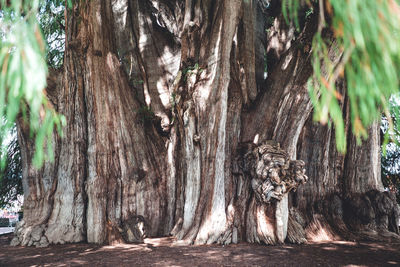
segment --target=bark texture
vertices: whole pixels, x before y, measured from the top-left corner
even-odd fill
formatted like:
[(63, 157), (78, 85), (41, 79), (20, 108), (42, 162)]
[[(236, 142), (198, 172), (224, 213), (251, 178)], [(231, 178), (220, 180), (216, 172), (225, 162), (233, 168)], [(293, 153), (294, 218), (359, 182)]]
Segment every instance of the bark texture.
[[(146, 236), (174, 235), (181, 242), (191, 244), (253, 242), (272, 244), (288, 241), (298, 243), (321, 236), (329, 238), (354, 236), (354, 232), (373, 230), (398, 232), (395, 220), (399, 218), (399, 210), (392, 195), (384, 192), (380, 179), (378, 126), (371, 127), (369, 139), (360, 146), (351, 138), (346, 98), (342, 104), (349, 135), (348, 152), (344, 157), (336, 149), (332, 127), (313, 124), (311, 116), (312, 106), (305, 83), (312, 74), (310, 59), (312, 38), (317, 29), (318, 11), (303, 21), (300, 33), (284, 22), (279, 1), (247, 0), (164, 0), (114, 0), (110, 1), (78, 1), (66, 14), (66, 47), (63, 69), (53, 72), (46, 92), (58, 111), (66, 116), (68, 123), (64, 130), (64, 138), (54, 137), (55, 159), (37, 171), (32, 166), (33, 145), (27, 128), (22, 121), (18, 125), (23, 161), (23, 179), (25, 196), (24, 219), (18, 226), (13, 244), (44, 246), (53, 243), (86, 241), (92, 243), (139, 242)], [(331, 59), (339, 58), (332, 40)], [(341, 87), (345, 96), (345, 83)]]

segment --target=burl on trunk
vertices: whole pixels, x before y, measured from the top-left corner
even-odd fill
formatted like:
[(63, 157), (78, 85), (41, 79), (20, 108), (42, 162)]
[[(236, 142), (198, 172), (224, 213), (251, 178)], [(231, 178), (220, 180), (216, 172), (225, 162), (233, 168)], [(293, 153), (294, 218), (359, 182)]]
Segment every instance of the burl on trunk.
[[(128, 242), (139, 242), (146, 236), (174, 235), (180, 242), (202, 244), (216, 242), (226, 244), (242, 241), (267, 243), (298, 242), (319, 237), (322, 231), (329, 238), (356, 236), (361, 231), (367, 236), (377, 233), (399, 238), (387, 231), (399, 232), (395, 222), (399, 217), (399, 211), (393, 196), (383, 190), (379, 170), (379, 137), (378, 124), (370, 128), (369, 137), (360, 147), (350, 136), (347, 99), (343, 98), (342, 104), (349, 140), (346, 156), (337, 152), (331, 126), (314, 124), (311, 117), (312, 105), (307, 93), (306, 82), (313, 72), (310, 63), (312, 39), (317, 29), (317, 11), (306, 19), (300, 33), (284, 22), (279, 1), (239, 0), (159, 0), (114, 0), (110, 1), (77, 1), (66, 13), (66, 43), (63, 69), (51, 72), (47, 93), (56, 110), (67, 117), (63, 138), (54, 135), (55, 158), (38, 170), (32, 166), (33, 144), (26, 126), (21, 120), (18, 126), (23, 161), (24, 207), (24, 220), (18, 224), (13, 244), (42, 246), (68, 242), (112, 243), (121, 238)], [(345, 84), (340, 81), (338, 85), (345, 97)], [(341, 54), (331, 53), (332, 61)]]

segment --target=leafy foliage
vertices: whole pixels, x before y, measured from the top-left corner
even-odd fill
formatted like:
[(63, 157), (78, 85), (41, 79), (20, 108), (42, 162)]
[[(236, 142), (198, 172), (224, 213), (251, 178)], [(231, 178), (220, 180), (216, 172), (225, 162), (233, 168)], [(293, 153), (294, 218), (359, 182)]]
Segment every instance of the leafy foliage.
[(182, 70), (182, 74), (184, 77), (184, 81), (186, 81), (189, 76), (193, 74), (198, 74), (205, 70), (201, 68), (198, 63), (195, 63), (194, 66), (189, 66), (185, 68)]
[[(392, 191), (396, 193), (397, 199), (400, 204), (400, 147), (399, 143), (400, 139), (400, 133), (397, 128), (393, 128), (391, 136), (395, 139), (390, 138), (387, 144), (382, 144), (381, 165), (381, 173), (382, 181), (385, 187)], [(399, 114), (400, 112), (400, 104), (399, 100), (398, 95), (394, 95), (389, 101), (390, 113), (391, 118), (394, 124), (398, 126), (398, 121), (400, 118)], [(387, 134), (389, 130), (389, 120), (387, 116), (383, 116), (381, 123), (381, 131)]]
[[(380, 118), (382, 112), (386, 114), (390, 113), (388, 103), (390, 96), (399, 91), (400, 49), (400, 7), (395, 0), (380, 1), (372, 0), (339, 0), (313, 1), (283, 0), (283, 10), (285, 15), (297, 21), (298, 17), (298, 10), (301, 4), (313, 5), (318, 2), (319, 22), (318, 32), (314, 38), (313, 45), (313, 66), (314, 74), (309, 83), (309, 92), (315, 108), (314, 119), (326, 124), (330, 118), (335, 125), (337, 145), (338, 149), (344, 152), (346, 148), (346, 140), (344, 130), (344, 124), (339, 102), (344, 97), (336, 90), (335, 83), (339, 78), (345, 78), (348, 87), (347, 94), (349, 98), (353, 134), (360, 140), (367, 137), (367, 127)], [(322, 33), (326, 29), (332, 29), (337, 46), (336, 53), (341, 55), (339, 61), (333, 61), (328, 54), (328, 44), (331, 40), (324, 39)], [(399, 127), (399, 125), (394, 125), (389, 116), (389, 128)]]
[[(33, 161), (36, 167), (40, 167), (46, 156), (51, 160), (53, 151), (51, 142), (48, 142), (52, 136), (55, 126), (61, 134), (62, 125), (65, 124), (65, 118), (57, 114), (48, 101), (43, 91), (46, 86), (47, 69), (45, 49), (45, 44), (37, 19), (40, 1), (38, 0), (27, 1), (17, 0), (10, 1), (0, 0), (0, 4), (2, 8), (0, 16), (0, 30), (1, 34), (0, 47), (0, 117), (5, 119), (5, 123), (1, 124), (0, 131), (3, 137), (14, 125), (19, 115), (22, 114), (25, 121), (29, 121), (31, 135), (35, 137), (35, 147), (36, 151)], [(4, 168), (5, 161), (4, 153), (3, 154), (2, 164)], [(45, 144), (47, 147), (47, 153), (43, 152)]]
[(393, 143), (386, 144), (386, 154), (382, 153), (381, 158), (381, 171), (382, 181), (385, 187), (391, 191), (395, 192), (397, 196), (397, 199), (400, 203), (400, 147)]
[(46, 60), (49, 66), (56, 68), (60, 67), (63, 62), (64, 49), (65, 43), (65, 20), (64, 16), (65, 6), (65, 1), (61, 0), (44, 0), (39, 8), (38, 18), (39, 24), (47, 42), (46, 56)]
[[(381, 1), (371, 0), (282, 0), (282, 10), (285, 17), (293, 19), (298, 29), (299, 9), (305, 11), (305, 18), (316, 11), (319, 15), (319, 27), (313, 43), (313, 62), (314, 74), (309, 83), (310, 95), (315, 108), (315, 119), (325, 124), (331, 119), (335, 125), (337, 145), (341, 151), (345, 151), (346, 147), (343, 118), (339, 103), (342, 97), (335, 87), (336, 80), (344, 76), (347, 82), (353, 131), (359, 140), (367, 135), (366, 128), (375, 120), (379, 118), (381, 113), (389, 114), (388, 99), (393, 93), (398, 92), (399, 82), (398, 72), (400, 63), (400, 9), (398, 3), (394, 0)], [(56, 126), (60, 132), (65, 119), (56, 113), (42, 92), (46, 85), (47, 65), (58, 68), (62, 63), (65, 33), (64, 9), (65, 1), (71, 7), (73, 1), (53, 0), (0, 0), (1, 9), (0, 14), (0, 116), (5, 116), (7, 121), (0, 131), (7, 132), (15, 123), (17, 115), (22, 113), (29, 122), (32, 134), (36, 141), (36, 152), (34, 162), (39, 167), (45, 158), (43, 147), (47, 144), (48, 150), (47, 156), (51, 159), (52, 149), (49, 140)], [(326, 29), (331, 29), (334, 34), (337, 46), (337, 53), (341, 55), (340, 59), (334, 62), (328, 56), (328, 40), (324, 39), (322, 33)], [(399, 125), (394, 123), (390, 116), (387, 116), (390, 129), (400, 129)], [(45, 42), (42, 33), (47, 37), (47, 51)], [(186, 70), (188, 74), (196, 68)], [(301, 8), (308, 5), (308, 9)]]

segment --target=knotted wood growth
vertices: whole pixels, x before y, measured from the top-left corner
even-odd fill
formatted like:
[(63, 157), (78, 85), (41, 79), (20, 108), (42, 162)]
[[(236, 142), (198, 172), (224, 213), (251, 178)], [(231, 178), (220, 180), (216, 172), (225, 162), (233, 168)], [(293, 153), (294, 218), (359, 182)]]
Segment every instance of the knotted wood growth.
[[(234, 243), (244, 241), (271, 244), (283, 243), (287, 240), (298, 243), (304, 242), (308, 225), (318, 210), (312, 209), (330, 194), (349, 196), (373, 189), (383, 191), (379, 173), (379, 126), (369, 133), (370, 139), (357, 148), (355, 140), (350, 141), (346, 158), (335, 150), (335, 140), (330, 125), (314, 127), (311, 114), (312, 105), (306, 84), (313, 71), (311, 64), (313, 35), (317, 32), (319, 13), (315, 12), (307, 18), (300, 33), (284, 22), (280, 1), (271, 1), (267, 8), (266, 1), (212, 0), (193, 1), (163, 0), (118, 0), (114, 1), (74, 1), (74, 7), (66, 11), (66, 45), (63, 69), (58, 78), (49, 83), (48, 94), (56, 110), (67, 118), (63, 139), (54, 136), (55, 158), (40, 170), (33, 168), (32, 161), (35, 145), (23, 123), (17, 123), (23, 165), (24, 203), (24, 220), (16, 232), (15, 245), (41, 245), (86, 241), (90, 243), (114, 243), (122, 238), (124, 242), (140, 242), (145, 237), (172, 235), (186, 244)], [(350, 136), (348, 104), (342, 102), (342, 108), (347, 122), (346, 135)], [(289, 201), (289, 193), (306, 181), (304, 166), (310, 179)], [(260, 141), (272, 139), (280, 143), (265, 142), (260, 145), (249, 144), (257, 137)], [(332, 52), (332, 61), (341, 57), (340, 53)], [(343, 83), (343, 101), (348, 101)], [(338, 51), (332, 42), (329, 51)], [(306, 163), (290, 160), (302, 158)], [(290, 210), (297, 207), (298, 214)]]
[(297, 189), (298, 186), (307, 182), (308, 178), (305, 174), (304, 161), (300, 160), (290, 160), (288, 153), (280, 148), (280, 144), (272, 141), (266, 141), (266, 142), (253, 148), (244, 155), (244, 172), (248, 174), (251, 179), (251, 186), (257, 198), (258, 202), (269, 203), (273, 201), (280, 201), (286, 193)]

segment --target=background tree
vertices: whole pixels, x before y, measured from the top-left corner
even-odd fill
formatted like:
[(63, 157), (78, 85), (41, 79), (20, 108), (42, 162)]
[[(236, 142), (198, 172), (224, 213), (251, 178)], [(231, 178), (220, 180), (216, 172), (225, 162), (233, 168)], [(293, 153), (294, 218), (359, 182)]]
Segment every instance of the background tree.
[[(3, 155), (0, 157), (3, 158), (1, 171), (0, 200), (0, 207), (6, 207), (12, 205), (13, 202), (17, 200), (17, 197), (23, 194), (22, 185), (22, 169), (20, 153), (20, 148), (17, 139), (16, 126), (11, 123), (6, 122), (2, 126), (2, 139)], [(57, 68), (62, 65), (65, 40), (64, 1), (42, 1), (38, 13), (38, 22), (47, 43), (46, 58), (47, 65), (53, 68)], [(1, 26), (3, 26), (1, 31), (2, 41), (5, 41), (5, 36), (10, 31), (6, 29), (9, 25), (5, 22), (4, 14), (0, 13)]]
[(399, 169), (400, 149), (397, 145), (391, 144), (391, 148), (387, 148), (387, 153), (384, 155), (382, 155), (382, 180), (385, 188), (387, 188), (392, 191), (396, 193), (398, 203), (400, 199), (400, 173)]
[(16, 128), (13, 128), (13, 131), (6, 136), (10, 139), (6, 146), (7, 148), (5, 152), (2, 152), (7, 154), (5, 161), (5, 167), (3, 167), (1, 171), (0, 182), (0, 208), (5, 208), (13, 205), (13, 202), (17, 201), (19, 196), (23, 195), (22, 180), (22, 168), (21, 163), (20, 148), (16, 138)]
[[(386, 112), (389, 96), (398, 90), (398, 66), (400, 54), (398, 6), (395, 1), (310, 1), (212, 1), (206, 0), (162, 1), (115, 0), (111, 1), (73, 1), (65, 16), (65, 54), (62, 68), (50, 70), (45, 99), (42, 95), (37, 110), (30, 102), (30, 124), (25, 123), (22, 116), (18, 121), (18, 134), (21, 150), (25, 198), (24, 221), (18, 226), (13, 244), (45, 246), (49, 243), (79, 242), (84, 240), (95, 243), (113, 242), (115, 227), (140, 214), (146, 221), (149, 236), (172, 234), (184, 242), (200, 244), (217, 242), (226, 244), (242, 240), (272, 244), (285, 241), (298, 242), (319, 237), (321, 232), (330, 238), (366, 235), (373, 239), (383, 235), (398, 238), (396, 222), (400, 214), (392, 194), (384, 193), (380, 175), (380, 135), (378, 123), (373, 123), (382, 111)], [(39, 7), (24, 3), (25, 13), (17, 4), (3, 11), (9, 21), (37, 23), (29, 16)], [(8, 95), (17, 84), (6, 77), (30, 77), (23, 70), (11, 76), (13, 68), (0, 59), (7, 83), (2, 90)], [(9, 41), (3, 56), (23, 60), (23, 49)], [(53, 134), (52, 125), (63, 122), (54, 110), (65, 116), (64, 138)], [(43, 140), (55, 155), (39, 169), (33, 166), (43, 162)], [(293, 193), (297, 186), (305, 180), (303, 166), (310, 180)], [(314, 103), (316, 118), (325, 124), (315, 124), (311, 117)], [(33, 88), (21, 86), (22, 94), (17, 103)], [(293, 23), (285, 23), (285, 14), (295, 19)], [(50, 117), (40, 116), (41, 109), (49, 111)], [(45, 54), (36, 46), (42, 61)], [(32, 139), (32, 129), (38, 131)]]
[[(387, 144), (383, 144), (382, 151), (381, 173), (384, 186), (389, 190), (396, 193), (398, 203), (400, 200), (400, 154), (399, 139), (400, 133), (397, 128), (392, 129), (393, 133), (392, 135), (394, 138), (390, 140)], [(398, 103), (398, 99), (395, 94), (392, 98), (390, 102), (390, 118), (396, 126), (397, 122), (399, 113), (400, 112)], [(382, 133), (381, 134), (382, 136), (389, 131), (388, 122), (387, 116), (384, 116), (382, 120), (381, 129)]]

